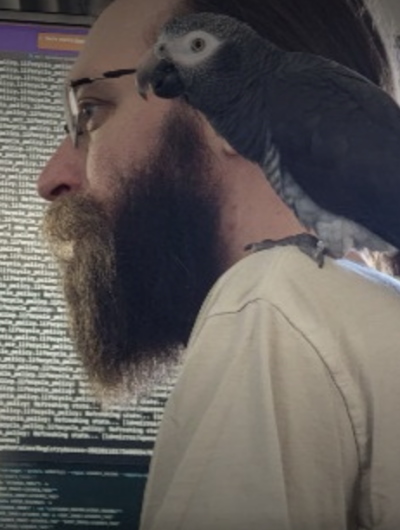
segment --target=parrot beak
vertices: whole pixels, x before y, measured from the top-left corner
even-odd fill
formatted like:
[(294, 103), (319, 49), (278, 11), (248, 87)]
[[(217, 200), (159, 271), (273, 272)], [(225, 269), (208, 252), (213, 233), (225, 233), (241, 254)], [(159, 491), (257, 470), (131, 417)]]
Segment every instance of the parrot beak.
[(148, 94), (151, 87), (155, 95), (159, 97), (168, 99), (177, 97), (183, 95), (184, 91), (184, 85), (175, 66), (172, 61), (167, 58), (158, 58), (155, 54), (153, 50), (149, 50), (138, 65), (136, 77), (136, 83), (138, 92), (143, 99), (147, 100)]

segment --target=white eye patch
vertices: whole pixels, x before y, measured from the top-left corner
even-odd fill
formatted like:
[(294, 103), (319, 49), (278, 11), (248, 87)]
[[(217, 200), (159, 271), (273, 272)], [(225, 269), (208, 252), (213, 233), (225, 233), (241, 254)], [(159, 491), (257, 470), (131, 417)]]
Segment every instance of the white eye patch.
[[(181, 37), (174, 39), (167, 43), (165, 45), (168, 50), (168, 57), (175, 63), (185, 67), (194, 67), (201, 63), (215, 53), (221, 43), (216, 37), (202, 30), (196, 30), (198, 31), (193, 31)], [(161, 42), (159, 46), (163, 46)]]

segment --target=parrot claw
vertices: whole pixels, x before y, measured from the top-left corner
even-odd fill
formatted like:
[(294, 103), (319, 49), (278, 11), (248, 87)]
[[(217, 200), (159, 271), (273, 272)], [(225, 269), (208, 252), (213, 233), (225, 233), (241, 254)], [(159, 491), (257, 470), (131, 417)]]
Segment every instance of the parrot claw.
[(246, 245), (245, 250), (250, 251), (258, 251), (273, 248), (277, 246), (286, 246), (295, 245), (305, 254), (310, 257), (317, 263), (319, 268), (322, 268), (324, 264), (324, 257), (328, 252), (326, 247), (323, 242), (313, 235), (307, 233), (303, 233), (276, 240), (268, 239), (258, 242)]

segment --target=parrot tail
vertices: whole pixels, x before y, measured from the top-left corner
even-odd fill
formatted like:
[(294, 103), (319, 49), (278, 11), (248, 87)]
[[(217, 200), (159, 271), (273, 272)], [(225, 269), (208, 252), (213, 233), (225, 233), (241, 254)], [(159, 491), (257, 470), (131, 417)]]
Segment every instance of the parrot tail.
[(390, 273), (394, 276), (400, 278), (400, 251), (396, 251), (396, 253), (391, 255), (385, 256), (385, 260), (387, 261), (388, 266), (390, 269)]
[(366, 249), (362, 249), (361, 253), (366, 263), (370, 266), (381, 272), (388, 274), (399, 279), (400, 279), (400, 251), (388, 252), (370, 251)]

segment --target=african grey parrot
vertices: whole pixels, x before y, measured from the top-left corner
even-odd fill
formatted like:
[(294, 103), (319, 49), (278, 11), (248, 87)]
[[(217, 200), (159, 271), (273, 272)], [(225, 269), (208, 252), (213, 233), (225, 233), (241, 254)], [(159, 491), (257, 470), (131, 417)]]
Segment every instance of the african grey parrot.
[(139, 66), (136, 79), (139, 92), (144, 98), (151, 87), (156, 96), (164, 98), (180, 97), (203, 114), (217, 132), (242, 156), (258, 164), (279, 196), (292, 209), (305, 227), (314, 231), (335, 257), (341, 256), (350, 248), (367, 248), (381, 250), (400, 248), (400, 109), (391, 97), (364, 77), (341, 65), (316, 55), (283, 51), (260, 36), (247, 25), (224, 15), (201, 13), (174, 18), (164, 26), (155, 45)]

